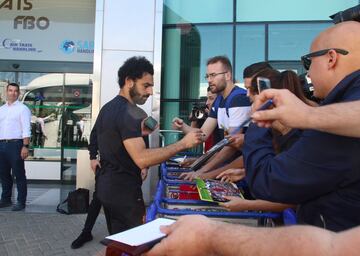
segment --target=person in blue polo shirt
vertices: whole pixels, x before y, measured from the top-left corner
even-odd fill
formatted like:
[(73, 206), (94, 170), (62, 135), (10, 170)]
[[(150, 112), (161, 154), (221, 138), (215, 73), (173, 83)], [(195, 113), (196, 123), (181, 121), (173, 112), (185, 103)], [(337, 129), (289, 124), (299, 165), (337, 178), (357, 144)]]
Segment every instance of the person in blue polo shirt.
[[(246, 132), (243, 151), (247, 176), (247, 180), (251, 190), (257, 198), (272, 201), (299, 205), (297, 212), (299, 221), (301, 223), (322, 227), (334, 231), (345, 230), (360, 225), (360, 139), (336, 135), (314, 130), (304, 130), (299, 140), (288, 150), (276, 155), (272, 146), (272, 135), (269, 129), (258, 127), (253, 123)], [(302, 57), (304, 67), (310, 70), (308, 74), (314, 86), (314, 96), (322, 99), (321, 105), (360, 100), (360, 22), (343, 22), (324, 31), (313, 41), (310, 53)]]
[[(218, 94), (212, 106), (208, 117), (201, 128), (202, 132), (205, 134), (204, 141), (208, 138), (217, 126), (222, 137), (230, 133), (234, 130), (245, 120), (249, 117), (251, 108), (249, 99), (246, 95), (246, 90), (235, 85), (233, 81), (232, 66), (230, 60), (225, 56), (217, 56), (210, 58), (207, 62), (207, 72), (205, 76), (208, 82), (211, 92)], [(230, 146), (225, 146), (217, 155), (217, 157), (211, 159), (208, 163), (195, 173), (192, 172), (182, 175), (181, 178), (187, 179), (191, 180), (193, 175), (209, 171), (219, 166), (229, 159), (236, 157), (238, 153), (237, 149)], [(182, 119), (176, 118), (173, 121), (173, 127), (186, 133), (187, 133), (193, 129), (184, 123)]]

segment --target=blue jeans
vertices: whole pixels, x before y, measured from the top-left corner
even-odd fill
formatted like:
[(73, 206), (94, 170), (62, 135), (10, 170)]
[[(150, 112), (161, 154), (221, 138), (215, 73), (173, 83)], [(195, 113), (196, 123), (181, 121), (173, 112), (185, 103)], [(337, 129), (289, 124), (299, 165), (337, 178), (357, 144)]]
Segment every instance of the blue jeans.
[(24, 161), (21, 157), (21, 152), (23, 144), (23, 140), (15, 140), (17, 141), (4, 142), (0, 142), (0, 178), (2, 185), (2, 191), (1, 200), (4, 202), (11, 202), (11, 196), (13, 183), (13, 179), (11, 175), (11, 169), (16, 180), (18, 195), (17, 199), (18, 203), (25, 204), (26, 200), (27, 192), (27, 182), (26, 178), (24, 165)]

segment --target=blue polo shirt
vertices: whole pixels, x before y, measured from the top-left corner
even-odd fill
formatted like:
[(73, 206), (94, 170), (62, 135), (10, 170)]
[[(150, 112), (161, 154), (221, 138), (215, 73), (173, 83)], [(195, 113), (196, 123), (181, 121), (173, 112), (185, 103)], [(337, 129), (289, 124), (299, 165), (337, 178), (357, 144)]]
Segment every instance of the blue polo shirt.
[[(217, 109), (215, 108), (214, 103), (208, 116), (217, 119), (218, 126), (220, 133), (224, 134), (224, 131), (230, 128), (235, 128), (239, 126), (243, 122), (249, 118), (251, 110), (251, 105), (249, 99), (246, 95), (246, 93), (236, 95), (232, 97), (231, 95), (243, 89), (235, 86), (228, 96), (224, 99), (222, 95), (218, 95), (215, 101), (220, 101)], [(228, 100), (232, 101), (227, 103)], [(228, 109), (225, 107), (228, 106)]]
[[(294, 143), (290, 149), (275, 155), (272, 143), (272, 135), (269, 129), (258, 127), (252, 123), (245, 136), (245, 141), (243, 152), (247, 174), (246, 178), (252, 192), (257, 198), (277, 202), (288, 203), (300, 205), (297, 212), (299, 222), (326, 228), (335, 231), (340, 231), (360, 225), (360, 139), (336, 135), (314, 130), (304, 130), (298, 141)], [(322, 105), (341, 102), (360, 100), (360, 70), (345, 77), (329, 94), (324, 100)]]

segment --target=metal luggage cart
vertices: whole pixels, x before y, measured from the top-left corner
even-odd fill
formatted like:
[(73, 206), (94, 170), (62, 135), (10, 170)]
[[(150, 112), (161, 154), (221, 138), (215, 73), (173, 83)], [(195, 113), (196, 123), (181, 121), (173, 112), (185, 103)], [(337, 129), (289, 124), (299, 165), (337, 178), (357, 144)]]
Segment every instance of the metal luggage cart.
[(152, 213), (152, 217), (160, 216), (164, 217), (173, 218), (177, 218), (182, 215), (195, 214), (199, 214), (204, 215), (217, 220), (235, 223), (239, 223), (252, 226), (263, 226), (268, 224), (267, 219), (279, 219), (283, 217), (283, 213), (274, 213), (268, 212), (266, 213), (250, 211), (244, 212), (230, 212), (220, 206), (216, 203), (207, 202), (199, 200), (180, 200), (168, 198), (165, 194), (166, 188), (167, 185), (162, 181), (159, 181), (157, 190), (154, 202), (152, 206), (153, 212), (155, 209), (156, 214)]
[(157, 190), (154, 202), (149, 208), (149, 216), (146, 217), (150, 220), (153, 220), (156, 216), (160, 216), (174, 218), (187, 214), (201, 214), (219, 220), (245, 224), (255, 226), (274, 226), (273, 219), (283, 219), (284, 225), (296, 224), (296, 219), (294, 211), (291, 209), (287, 209), (281, 213), (248, 211), (244, 212), (230, 212), (216, 203), (199, 200), (195, 200), (191, 197), (183, 199), (180, 195), (185, 192), (179, 188), (184, 185), (196, 186), (194, 182), (185, 181), (178, 179), (178, 173), (181, 173), (191, 171), (188, 169), (168, 166), (165, 162), (161, 166), (161, 179), (158, 184)]
[(178, 179), (179, 175), (185, 172), (191, 172), (191, 169), (182, 167), (178, 167), (169, 165), (165, 163), (163, 163), (160, 165), (161, 173), (162, 177), (169, 179), (174, 179), (172, 180)]

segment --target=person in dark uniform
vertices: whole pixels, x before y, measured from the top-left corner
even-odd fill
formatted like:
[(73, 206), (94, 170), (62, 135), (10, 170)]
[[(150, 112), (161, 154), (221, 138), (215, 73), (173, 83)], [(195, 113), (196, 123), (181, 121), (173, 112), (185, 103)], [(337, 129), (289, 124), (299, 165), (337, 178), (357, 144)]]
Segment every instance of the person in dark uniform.
[[(72, 242), (71, 247), (73, 249), (77, 249), (83, 246), (87, 242), (93, 240), (92, 231), (97, 218), (100, 212), (102, 205), (97, 195), (97, 178), (99, 173), (98, 170), (101, 166), (100, 162), (98, 159), (98, 146), (96, 133), (96, 129), (92, 129), (90, 136), (90, 142), (88, 146), (89, 153), (90, 157), (90, 166), (95, 175), (95, 189), (93, 193), (93, 197), (91, 202), (90, 202), (88, 210), (87, 215), (83, 229), (79, 236)], [(148, 170), (147, 168), (141, 170), (142, 181), (144, 181), (147, 175)], [(138, 110), (142, 112), (143, 118), (146, 118), (146, 112), (140, 109)], [(105, 238), (99, 242), (105, 244), (108, 243)], [(148, 139), (146, 135), (144, 139), (148, 147)], [(106, 223), (111, 223), (108, 219)], [(108, 225), (108, 229), (110, 228)], [(108, 215), (105, 216), (108, 217)]]
[(97, 142), (96, 129), (92, 129), (90, 136), (90, 142), (88, 146), (90, 157), (90, 164), (91, 168), (95, 175), (95, 189), (93, 193), (93, 197), (91, 202), (89, 205), (88, 211), (83, 230), (77, 238), (72, 242), (71, 247), (73, 249), (77, 249), (83, 246), (87, 242), (91, 241), (93, 238), (91, 232), (98, 216), (100, 212), (102, 205), (100, 201), (97, 196), (97, 190), (96, 192), (97, 184), (97, 177), (99, 173), (97, 171), (100, 167), (100, 163), (98, 159), (98, 146)]
[[(150, 130), (146, 129), (144, 125), (144, 112), (136, 104), (143, 105), (153, 92), (153, 66), (145, 57), (132, 57), (125, 61), (118, 71), (118, 81), (120, 88), (119, 95), (103, 106), (97, 118), (93, 131), (96, 135), (98, 150), (100, 156), (99, 167), (96, 172), (97, 177), (96, 186), (97, 196), (104, 208), (109, 233), (114, 234), (142, 224), (145, 210), (141, 187), (142, 183), (141, 170), (162, 162), (179, 152), (202, 143), (202, 133), (200, 129), (186, 135), (182, 140), (163, 148), (147, 149), (143, 136), (149, 134)], [(90, 152), (91, 156), (97, 153)]]

